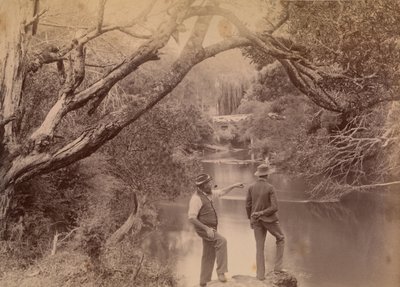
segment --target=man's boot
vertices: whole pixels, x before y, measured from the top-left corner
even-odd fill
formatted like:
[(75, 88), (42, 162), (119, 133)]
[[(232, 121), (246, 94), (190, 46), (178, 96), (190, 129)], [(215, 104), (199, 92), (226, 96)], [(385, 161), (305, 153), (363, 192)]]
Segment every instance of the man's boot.
[(224, 274), (225, 273), (220, 273), (222, 274), (218, 274), (218, 280), (221, 282), (227, 282), (227, 280)]

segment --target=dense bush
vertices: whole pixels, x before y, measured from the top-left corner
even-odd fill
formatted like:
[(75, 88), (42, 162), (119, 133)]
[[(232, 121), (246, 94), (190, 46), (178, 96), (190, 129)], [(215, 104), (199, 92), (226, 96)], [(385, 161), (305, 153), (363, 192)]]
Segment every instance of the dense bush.
[(7, 232), (4, 237), (7, 243), (9, 256), (15, 256), (23, 266), (32, 262), (37, 258), (50, 252), (53, 238), (56, 233), (63, 233), (68, 231), (79, 225), (79, 219), (87, 207), (85, 179), (79, 171), (80, 167), (79, 164), (75, 164), (44, 176), (17, 186), (15, 199), (12, 205), (9, 216)]

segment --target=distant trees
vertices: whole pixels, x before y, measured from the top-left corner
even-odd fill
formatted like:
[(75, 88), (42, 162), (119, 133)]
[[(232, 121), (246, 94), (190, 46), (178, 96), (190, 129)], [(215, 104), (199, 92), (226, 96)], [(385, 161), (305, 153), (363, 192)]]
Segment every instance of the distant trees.
[(218, 115), (229, 115), (233, 113), (239, 107), (241, 99), (243, 98), (244, 90), (245, 90), (244, 85), (246, 83), (241, 83), (237, 84), (221, 81), (220, 85), (220, 94), (218, 98)]

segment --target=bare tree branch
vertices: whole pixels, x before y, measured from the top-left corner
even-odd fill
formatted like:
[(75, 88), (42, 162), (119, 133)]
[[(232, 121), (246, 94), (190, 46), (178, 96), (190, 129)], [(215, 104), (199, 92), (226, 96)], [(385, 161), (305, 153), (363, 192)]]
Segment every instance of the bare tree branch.
[[(103, 26), (99, 32), (97, 27), (93, 29), (89, 29), (85, 34), (73, 40), (70, 44), (59, 49), (53, 54), (49, 55), (46, 57), (41, 57), (42, 53), (38, 53), (38, 56), (33, 59), (30, 64), (28, 64), (27, 72), (36, 70), (42, 66), (43, 64), (47, 64), (55, 62), (64, 57), (68, 53), (75, 47), (76, 43), (83, 45), (92, 40), (104, 34), (105, 33), (121, 29), (125, 29), (131, 27), (140, 23), (145, 20), (147, 16), (153, 8), (156, 0), (152, 0), (140, 14), (135, 18), (131, 21), (126, 24), (122, 25), (113, 25)], [(50, 25), (61, 28), (66, 26), (63, 25), (44, 23), (44, 25)], [(87, 29), (89, 27), (82, 27), (83, 29)], [(48, 49), (46, 46), (45, 50)]]
[(135, 281), (140, 271), (144, 260), (144, 256), (145, 256), (143, 252), (139, 263), (138, 262), (138, 266), (135, 272), (135, 274), (132, 281)]
[(73, 51), (71, 51), (69, 59), (69, 71), (66, 78), (64, 86), (61, 91), (61, 94), (66, 93), (64, 94), (71, 95), (77, 89), (82, 82), (84, 78), (85, 74), (85, 50), (82, 44), (77, 44)]
[(11, 115), (13, 116), (10, 116), (4, 119), (2, 119), (1, 115), (0, 118), (0, 128), (2, 128), (9, 123), (15, 120), (16, 120), (16, 116), (15, 115)]
[(366, 185), (350, 186), (349, 187), (349, 188), (354, 189), (364, 189), (368, 188), (383, 187), (394, 185), (396, 185), (400, 184), (400, 181), (394, 181), (392, 182), (378, 183)]
[(103, 22), (104, 16), (104, 12), (105, 8), (106, 0), (98, 0), (99, 2), (98, 14), (97, 25), (96, 29), (97, 33), (100, 33), (102, 29)]
[[(25, 26), (26, 28), (38, 21), (39, 18), (48, 11), (48, 8), (43, 9), (41, 12), (40, 12), (30, 19), (26, 21)], [(34, 36), (34, 33), (33, 34)]]
[(39, 23), (39, 25), (51, 27), (60, 28), (65, 29), (63, 28), (72, 29), (88, 29), (91, 27), (85, 26), (73, 25), (75, 26), (70, 25), (58, 24), (56, 23), (44, 22), (43, 21)]
[(85, 62), (85, 66), (97, 68), (107, 68), (118, 65), (117, 63), (102, 64), (86, 63)]
[(118, 27), (118, 30), (134, 38), (143, 39), (150, 39), (151, 37), (151, 35), (144, 35), (136, 33), (130, 31), (126, 28), (124, 28), (120, 27), (119, 29)]

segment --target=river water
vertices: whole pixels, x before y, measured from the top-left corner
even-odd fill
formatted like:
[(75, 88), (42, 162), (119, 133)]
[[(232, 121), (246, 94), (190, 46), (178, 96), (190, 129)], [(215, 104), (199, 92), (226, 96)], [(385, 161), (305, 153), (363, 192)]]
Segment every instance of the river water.
[[(275, 174), (270, 179), (277, 189), (280, 222), (286, 238), (284, 261), (285, 268), (296, 276), (301, 287), (373, 287), (377, 286), (388, 287), (400, 287), (400, 190), (394, 190), (389, 193), (381, 194), (373, 193), (351, 194), (339, 202), (327, 203), (309, 202), (304, 192), (305, 186), (299, 182), (293, 182), (283, 175)], [(160, 219), (163, 223), (161, 229), (146, 243), (149, 251), (162, 262), (171, 264), (180, 279), (180, 286), (196, 286), (199, 277), (202, 243), (187, 220), (187, 206), (190, 195), (176, 201), (161, 204)], [(218, 200), (217, 205), (219, 217), (219, 232), (228, 239), (228, 276), (239, 274), (255, 276), (255, 242), (253, 232), (250, 228), (245, 211), (245, 188), (232, 191), (227, 197)], [(240, 181), (249, 184), (254, 178), (253, 174), (257, 166), (252, 165), (227, 164), (217, 161), (203, 163), (205, 171), (213, 175), (215, 184), (221, 187)], [(271, 235), (267, 235), (266, 248), (266, 268), (271, 270), (275, 251), (275, 243)], [(215, 157), (221, 159), (225, 155)]]

